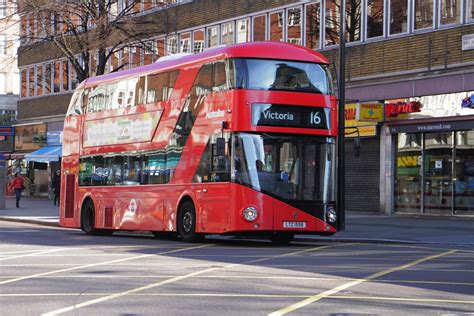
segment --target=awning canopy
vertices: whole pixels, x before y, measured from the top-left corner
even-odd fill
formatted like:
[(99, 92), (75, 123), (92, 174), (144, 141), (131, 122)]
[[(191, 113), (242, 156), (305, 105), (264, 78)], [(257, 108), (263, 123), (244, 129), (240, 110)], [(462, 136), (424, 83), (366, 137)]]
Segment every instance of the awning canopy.
[(59, 161), (60, 158), (62, 153), (62, 146), (46, 146), (44, 147), (39, 149), (35, 151), (28, 154), (25, 154), (25, 159), (28, 161), (42, 162), (46, 162)]

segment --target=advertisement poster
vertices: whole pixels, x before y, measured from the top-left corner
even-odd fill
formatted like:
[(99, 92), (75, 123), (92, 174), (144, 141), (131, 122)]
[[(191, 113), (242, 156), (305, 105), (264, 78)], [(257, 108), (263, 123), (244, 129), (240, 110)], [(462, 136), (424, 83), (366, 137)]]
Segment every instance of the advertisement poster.
[(34, 124), (36, 125), (15, 126), (15, 151), (33, 151), (41, 148), (46, 145), (47, 137), (47, 128), (46, 124)]
[(161, 111), (152, 111), (154, 112), (149, 112), (124, 116), (113, 117), (104, 119), (93, 120), (85, 122), (84, 147), (124, 144), (150, 141), (153, 135), (153, 133), (161, 117)]

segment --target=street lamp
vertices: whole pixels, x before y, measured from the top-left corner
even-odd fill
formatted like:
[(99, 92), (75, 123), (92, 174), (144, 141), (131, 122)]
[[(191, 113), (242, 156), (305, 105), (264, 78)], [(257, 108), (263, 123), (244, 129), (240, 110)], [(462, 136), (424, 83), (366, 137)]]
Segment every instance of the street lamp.
[(345, 98), (345, 8), (346, 10), (345, 0), (340, 0), (339, 43), (339, 71), (338, 92), (339, 96), (338, 109), (338, 143), (337, 150), (338, 154), (337, 177), (337, 197), (336, 202), (339, 213), (337, 226), (339, 230), (345, 230), (345, 203), (344, 199), (345, 173), (345, 140), (344, 136), (345, 120), (344, 116)]

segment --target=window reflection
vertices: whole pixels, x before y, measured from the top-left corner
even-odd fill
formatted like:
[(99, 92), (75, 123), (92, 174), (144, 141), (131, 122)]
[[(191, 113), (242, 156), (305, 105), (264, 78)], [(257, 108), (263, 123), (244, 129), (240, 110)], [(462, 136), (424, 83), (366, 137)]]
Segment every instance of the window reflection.
[(246, 19), (238, 20), (237, 23), (237, 31), (236, 29), (237, 37), (237, 43), (242, 43), (249, 42), (250, 40), (250, 20), (251, 19), (247, 18)]
[(221, 29), (222, 35), (222, 44), (225, 45), (232, 45), (234, 42), (234, 23), (232, 22), (228, 23), (226, 23), (222, 25), (222, 31)]
[[(340, 0), (326, 0), (326, 11), (325, 24), (326, 37), (325, 41), (327, 46), (334, 45), (339, 43), (340, 9)], [(346, 22), (345, 20), (346, 30), (345, 34), (347, 42), (359, 41), (360, 39), (361, 7), (361, 0), (347, 0), (346, 3)]]
[(433, 26), (433, 1), (431, 0), (415, 0), (415, 29), (419, 29), (428, 28)]
[(460, 17), (460, 11), (461, 5), (460, 0), (441, 0), (441, 24), (446, 25), (446, 24), (459, 23)]
[(254, 17), (253, 24), (253, 41), (265, 41), (266, 39), (266, 15), (261, 15), (263, 16)]
[(407, 18), (408, 0), (390, 0), (390, 35), (398, 34), (407, 32)]
[(195, 53), (202, 52), (204, 49), (204, 30), (198, 30), (193, 32), (193, 41), (194, 51)]
[(207, 30), (207, 47), (213, 47), (218, 45), (218, 41), (219, 41), (218, 35), (219, 31), (218, 26), (212, 26), (214, 27), (209, 27)]
[(306, 47), (310, 49), (319, 49), (320, 31), (320, 3), (314, 3), (306, 6)]
[(384, 0), (369, 0), (367, 4), (367, 37), (370, 38), (381, 36), (383, 36), (383, 25), (384, 19), (383, 21), (384, 11)]
[(281, 12), (276, 12), (278, 13), (274, 13), (270, 14), (270, 40), (273, 41), (283, 41), (283, 13)]
[(292, 8), (287, 10), (287, 40), (289, 43), (301, 45), (302, 44), (301, 31), (301, 8)]

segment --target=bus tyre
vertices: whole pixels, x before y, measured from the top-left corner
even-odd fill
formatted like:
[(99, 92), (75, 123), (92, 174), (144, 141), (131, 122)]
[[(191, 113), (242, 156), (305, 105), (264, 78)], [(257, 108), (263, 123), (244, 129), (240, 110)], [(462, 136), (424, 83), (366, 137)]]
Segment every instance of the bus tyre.
[(95, 209), (92, 200), (87, 200), (84, 205), (82, 210), (81, 217), (81, 228), (84, 232), (84, 233), (88, 235), (92, 235), (109, 236), (113, 234), (113, 230), (101, 229), (95, 229)]
[(187, 242), (196, 242), (202, 240), (203, 236), (197, 233), (196, 232), (196, 214), (194, 204), (190, 201), (185, 201), (180, 207), (178, 213), (178, 225), (177, 229), (179, 234), (182, 241)]
[(274, 245), (286, 245), (292, 241), (294, 237), (294, 233), (290, 232), (272, 232), (269, 237), (271, 241)]

